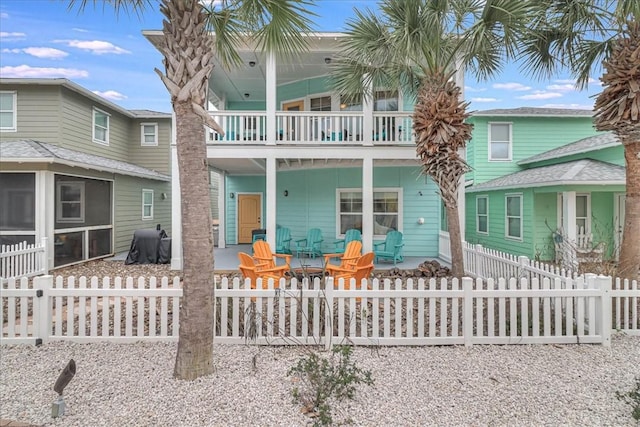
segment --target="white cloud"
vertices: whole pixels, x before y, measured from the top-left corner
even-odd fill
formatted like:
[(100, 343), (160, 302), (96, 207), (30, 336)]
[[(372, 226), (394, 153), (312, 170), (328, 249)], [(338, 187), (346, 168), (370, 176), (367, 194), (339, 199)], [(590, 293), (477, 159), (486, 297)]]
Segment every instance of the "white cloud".
[(531, 87), (523, 85), (523, 84), (512, 82), (508, 83), (496, 83), (491, 86), (495, 89), (499, 89), (515, 91), (526, 91), (531, 89)]
[(28, 54), (39, 58), (54, 59), (60, 59), (65, 57), (69, 55), (68, 53), (58, 49), (53, 48), (39, 47), (31, 47), (22, 49), (23, 52)]
[(575, 85), (570, 83), (567, 83), (563, 84), (556, 84), (549, 85), (545, 88), (553, 91), (566, 92), (572, 91), (576, 90)]
[(487, 90), (486, 88), (476, 88), (469, 86), (465, 86), (464, 89), (465, 91), (470, 92), (483, 92)]
[(89, 76), (89, 73), (85, 70), (81, 70), (70, 68), (33, 67), (26, 65), (21, 65), (19, 66), (10, 66), (0, 67), (0, 76), (10, 78), (85, 78)]
[(496, 98), (478, 97), (474, 97), (476, 98), (471, 98), (471, 101), (474, 102), (483, 103), (496, 102), (500, 101), (500, 100)]
[(541, 106), (541, 108), (550, 108), (571, 109), (578, 109), (591, 110), (593, 109), (593, 105), (580, 104), (571, 103), (573, 104), (557, 104), (549, 103), (551, 104), (546, 104)]
[(0, 19), (5, 19), (9, 18), (9, 14), (5, 12), (0, 12)]
[(116, 46), (109, 42), (97, 40), (90, 41), (72, 40), (57, 40), (55, 41), (67, 44), (67, 46), (76, 48), (90, 52), (97, 55), (108, 54), (130, 54), (131, 52), (120, 47)]
[(535, 91), (534, 93), (517, 97), (518, 99), (529, 100), (541, 100), (548, 99), (559, 98), (563, 96), (561, 93), (553, 92), (539, 91)]
[(102, 92), (100, 91), (93, 91), (93, 93), (102, 97), (110, 100), (117, 101), (127, 99), (127, 96), (124, 95), (116, 91), (110, 90)]
[(0, 31), (0, 39), (9, 40), (22, 39), (26, 37), (26, 33), (20, 32), (8, 32)]
[(72, 31), (84, 33), (88, 33), (89, 31), (85, 29), (79, 28), (72, 28)]
[(7, 53), (18, 54), (22, 52), (22, 50), (16, 48), (12, 49), (5, 48), (0, 51), (3, 53)]

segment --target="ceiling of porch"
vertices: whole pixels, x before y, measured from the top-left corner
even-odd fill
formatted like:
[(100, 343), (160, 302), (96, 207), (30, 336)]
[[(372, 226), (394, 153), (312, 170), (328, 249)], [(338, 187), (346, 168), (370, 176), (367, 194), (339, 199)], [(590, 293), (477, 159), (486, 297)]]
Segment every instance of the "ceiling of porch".
[[(362, 167), (362, 161), (357, 159), (312, 159), (290, 158), (279, 158), (276, 162), (277, 171), (299, 170), (306, 169), (339, 168)], [(228, 158), (210, 158), (207, 163), (217, 171), (224, 172), (233, 175), (264, 175), (266, 172), (266, 163), (264, 159)], [(420, 165), (417, 160), (395, 159), (380, 159), (374, 161), (374, 166), (401, 166), (416, 167)]]

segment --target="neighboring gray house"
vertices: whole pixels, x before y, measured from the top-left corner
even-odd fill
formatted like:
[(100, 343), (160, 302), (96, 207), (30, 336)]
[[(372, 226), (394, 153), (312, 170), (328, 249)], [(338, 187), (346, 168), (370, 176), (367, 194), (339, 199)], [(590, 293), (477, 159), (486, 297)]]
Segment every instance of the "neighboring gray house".
[(49, 237), (50, 268), (102, 257), (128, 250), (135, 229), (155, 228), (158, 223), (164, 229), (171, 231), (171, 194), (170, 171), (171, 114), (140, 110), (127, 110), (66, 79), (17, 79), (1, 78), (0, 83), (0, 244), (12, 244), (23, 241), (31, 243)]

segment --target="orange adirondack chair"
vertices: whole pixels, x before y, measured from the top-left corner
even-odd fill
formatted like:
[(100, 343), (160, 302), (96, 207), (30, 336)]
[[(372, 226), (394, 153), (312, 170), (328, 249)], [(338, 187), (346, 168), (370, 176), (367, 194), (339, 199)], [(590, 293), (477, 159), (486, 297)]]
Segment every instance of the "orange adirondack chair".
[(359, 257), (355, 266), (351, 268), (341, 269), (337, 267), (335, 274), (333, 274), (334, 280), (334, 287), (338, 287), (339, 279), (345, 279), (345, 284), (344, 289), (350, 289), (350, 279), (353, 278), (356, 280), (356, 288), (360, 288), (362, 279), (368, 279), (372, 272), (374, 266), (373, 261), (375, 255), (373, 252), (369, 252)]
[(276, 286), (282, 276), (278, 271), (273, 271), (270, 269), (259, 269), (256, 265), (254, 259), (248, 254), (243, 252), (239, 252), (238, 255), (240, 262), (239, 268), (242, 274), (244, 279), (250, 278), (251, 282), (251, 288), (255, 290), (258, 278), (262, 279), (262, 288), (267, 290), (268, 283), (268, 279), (274, 279)]
[[(354, 268), (358, 260), (362, 255), (362, 241), (352, 240), (346, 246), (344, 253), (324, 254), (325, 262), (325, 270), (330, 273), (328, 274), (333, 276), (335, 271), (338, 269)], [(340, 265), (331, 264), (329, 260), (333, 258), (340, 258)]]
[[(290, 272), (291, 269), (290, 264), (292, 256), (291, 254), (279, 254), (273, 253), (268, 243), (262, 240), (258, 240), (253, 243), (253, 258), (259, 271), (267, 269), (272, 271), (281, 277), (285, 277), (285, 274)], [(276, 260), (277, 258), (281, 258), (285, 260), (285, 265), (277, 265)]]

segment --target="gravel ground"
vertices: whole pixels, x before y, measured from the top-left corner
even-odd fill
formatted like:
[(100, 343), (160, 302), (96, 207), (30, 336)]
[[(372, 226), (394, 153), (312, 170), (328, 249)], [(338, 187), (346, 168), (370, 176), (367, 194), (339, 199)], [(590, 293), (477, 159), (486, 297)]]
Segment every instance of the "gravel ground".
[[(310, 348), (214, 345), (215, 374), (192, 382), (174, 380), (172, 376), (176, 343), (86, 344), (55, 342), (40, 347), (24, 346), (0, 346), (0, 417), (40, 425), (65, 426), (199, 426), (307, 425), (312, 422), (291, 399), (293, 381), (286, 373)], [(631, 407), (617, 399), (615, 393), (631, 390), (640, 374), (640, 337), (615, 335), (610, 348), (593, 345), (569, 345), (442, 347), (356, 347), (353, 358), (358, 366), (371, 371), (375, 383), (374, 387), (360, 386), (355, 400), (335, 403), (333, 420), (337, 424), (370, 425), (510, 425), (638, 426), (631, 416)], [(54, 271), (54, 275), (173, 276), (167, 265), (125, 266), (123, 262), (97, 261)], [(51, 387), (70, 358), (76, 360), (77, 374), (65, 390), (66, 413), (62, 418), (51, 419), (51, 405), (57, 395)]]
[[(298, 347), (214, 346), (216, 374), (190, 382), (174, 380), (172, 374), (176, 343), (98, 344), (79, 344), (56, 342), (39, 347), (7, 346), (1, 348), (0, 418), (8, 418), (39, 425), (72, 426), (183, 426), (305, 425), (311, 422), (291, 400), (292, 380), (286, 373), (299, 357), (310, 350)], [(640, 375), (640, 337), (615, 336), (611, 348), (592, 345), (562, 345), (514, 346), (355, 348), (354, 359), (358, 366), (371, 371), (375, 382), (374, 387), (360, 386), (355, 401), (344, 401), (335, 405), (334, 423), (360, 425), (516, 425), (635, 426), (630, 407), (616, 398), (615, 392), (632, 390), (635, 376)], [(54, 420), (50, 417), (51, 405), (56, 395), (52, 387), (59, 373), (71, 357), (76, 361), (77, 373), (65, 391), (67, 414)]]

